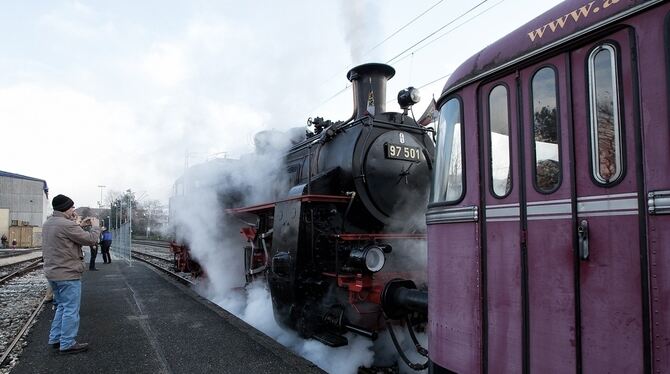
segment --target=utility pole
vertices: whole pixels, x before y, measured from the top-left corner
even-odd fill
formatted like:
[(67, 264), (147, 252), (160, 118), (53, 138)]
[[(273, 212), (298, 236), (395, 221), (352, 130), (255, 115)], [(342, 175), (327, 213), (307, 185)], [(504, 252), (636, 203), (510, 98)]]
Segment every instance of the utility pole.
[(106, 186), (104, 185), (98, 185), (97, 187), (101, 188), (100, 189), (100, 201), (98, 203), (99, 208), (102, 208), (103, 206), (103, 191)]

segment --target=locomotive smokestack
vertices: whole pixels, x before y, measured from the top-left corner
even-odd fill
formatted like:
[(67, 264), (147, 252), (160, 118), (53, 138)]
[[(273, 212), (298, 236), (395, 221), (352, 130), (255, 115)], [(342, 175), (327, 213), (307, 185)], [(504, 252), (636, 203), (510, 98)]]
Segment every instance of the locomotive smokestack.
[(347, 77), (352, 83), (354, 99), (354, 118), (358, 119), (368, 115), (374, 116), (377, 114), (385, 112), (386, 94), (386, 82), (395, 75), (395, 70), (389, 65), (377, 63), (369, 63), (355, 67), (348, 72)]

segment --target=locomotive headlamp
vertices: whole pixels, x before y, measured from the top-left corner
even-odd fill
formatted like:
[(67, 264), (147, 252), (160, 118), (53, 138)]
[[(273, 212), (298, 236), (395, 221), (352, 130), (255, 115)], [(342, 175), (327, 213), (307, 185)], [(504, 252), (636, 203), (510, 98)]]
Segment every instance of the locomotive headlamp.
[(361, 249), (352, 250), (350, 254), (349, 264), (361, 270), (372, 272), (377, 272), (383, 268), (385, 261), (384, 249), (376, 245), (372, 245)]
[(399, 106), (403, 109), (407, 109), (413, 105), (417, 104), (420, 100), (420, 94), (419, 90), (413, 87), (409, 87), (400, 91), (398, 95), (398, 102)]

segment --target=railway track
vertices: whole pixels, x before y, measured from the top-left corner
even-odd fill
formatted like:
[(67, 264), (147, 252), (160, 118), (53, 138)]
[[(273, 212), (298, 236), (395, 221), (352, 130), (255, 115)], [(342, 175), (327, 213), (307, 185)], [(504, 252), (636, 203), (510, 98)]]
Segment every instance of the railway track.
[(133, 239), (132, 242), (134, 244), (150, 246), (157, 247), (168, 248), (170, 247), (170, 243), (166, 241), (158, 240), (137, 239)]
[(9, 274), (3, 275), (0, 279), (0, 286), (12, 279), (42, 267), (42, 258), (36, 260), (28, 260), (18, 263), (10, 265), (13, 266), (19, 266), (19, 268), (8, 273)]
[(37, 260), (34, 258), (17, 262), (1, 266), (0, 267), (0, 279), (2, 279), (18, 270), (23, 269), (26, 265), (28, 263), (34, 262)]
[(174, 271), (173, 260), (145, 252), (134, 250), (132, 254), (132, 258), (145, 263), (153, 267), (174, 278), (178, 281), (182, 283), (190, 286), (195, 284), (193, 277), (187, 273), (178, 273)]
[(0, 258), (9, 258), (17, 256), (33, 253), (42, 250), (37, 248), (35, 249), (29, 249), (27, 250), (23, 249), (21, 250), (3, 249), (0, 250)]
[(134, 247), (132, 253), (138, 254), (159, 260), (163, 260), (174, 264), (174, 254), (159, 250), (153, 250), (150, 248), (145, 248), (139, 249)]
[(47, 283), (42, 268), (41, 259), (27, 264), (0, 279), (0, 374), (9, 373), (16, 362), (22, 350), (24, 336), (45, 303)]

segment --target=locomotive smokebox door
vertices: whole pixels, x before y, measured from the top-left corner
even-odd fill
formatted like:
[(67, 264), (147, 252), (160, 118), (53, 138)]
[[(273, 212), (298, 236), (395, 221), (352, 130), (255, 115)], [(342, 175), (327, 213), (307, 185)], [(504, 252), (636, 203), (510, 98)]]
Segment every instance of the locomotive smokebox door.
[(404, 222), (416, 213), (417, 209), (421, 210), (426, 206), (428, 198), (428, 192), (425, 187), (430, 181), (430, 162), (424, 151), (425, 146), (421, 143), (409, 132), (401, 131), (385, 131), (373, 141), (367, 149), (362, 167), (365, 180), (358, 180), (358, 184), (363, 184), (362, 189), (367, 193), (362, 198), (368, 198), (375, 209), (370, 209), (376, 218), (385, 223), (393, 223), (392, 219)]

